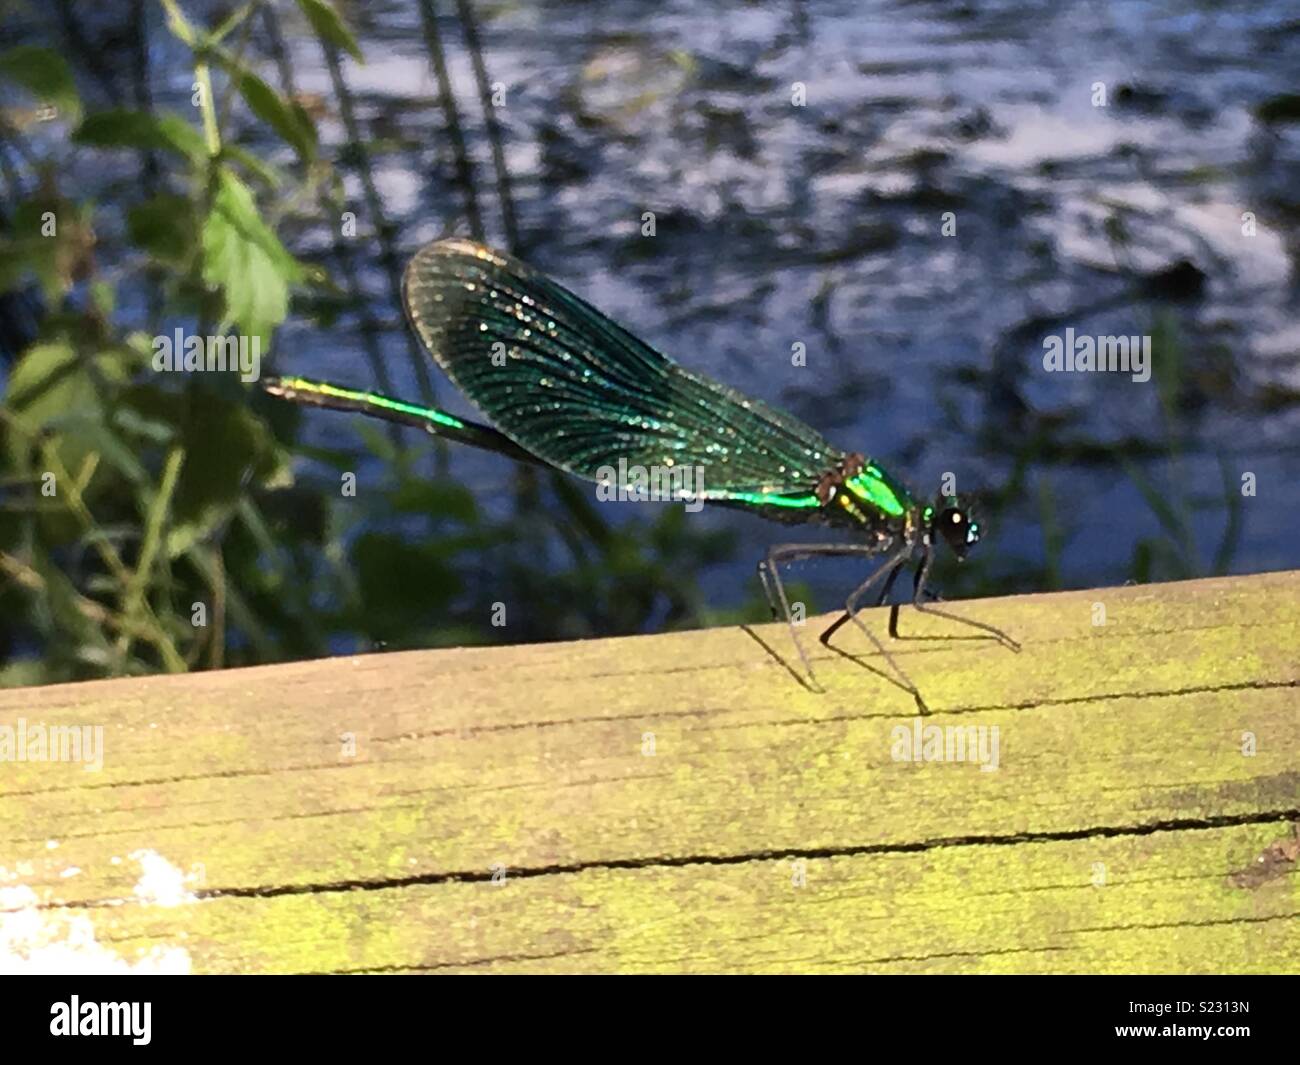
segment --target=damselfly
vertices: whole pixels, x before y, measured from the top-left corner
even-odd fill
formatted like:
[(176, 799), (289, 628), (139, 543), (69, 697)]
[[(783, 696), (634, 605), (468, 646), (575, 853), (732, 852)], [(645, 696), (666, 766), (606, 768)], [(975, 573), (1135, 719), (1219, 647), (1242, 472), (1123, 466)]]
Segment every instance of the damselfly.
[[(799, 420), (674, 363), (550, 278), (514, 258), (469, 240), (452, 237), (420, 248), (404, 274), (404, 305), (409, 322), (435, 361), (492, 423), (478, 424), (426, 406), (302, 377), (267, 378), (263, 386), (273, 395), (302, 404), (354, 412), (422, 428), (436, 435), (597, 482), (609, 468), (692, 468), (701, 472), (697, 488), (678, 490), (676, 498), (744, 509), (789, 525), (822, 525), (851, 529), (858, 535), (852, 544), (784, 543), (770, 548), (758, 568), (773, 615), (784, 614), (800, 659), (813, 684), (817, 680), (798, 634), (779, 566), (817, 556), (885, 557), (845, 601), (846, 616), (864, 632), (923, 710), (927, 709), (915, 685), (857, 613), (874, 589), (874, 605), (885, 601), (900, 570), (916, 559), (913, 602), (918, 609), (943, 614), (925, 600), (937, 540), (963, 559), (981, 538), (981, 528), (954, 495), (938, 494), (932, 503), (918, 502), (897, 478), (861, 453), (840, 451)], [(994, 627), (946, 613), (947, 617), (982, 630), (1014, 650), (1019, 645)]]

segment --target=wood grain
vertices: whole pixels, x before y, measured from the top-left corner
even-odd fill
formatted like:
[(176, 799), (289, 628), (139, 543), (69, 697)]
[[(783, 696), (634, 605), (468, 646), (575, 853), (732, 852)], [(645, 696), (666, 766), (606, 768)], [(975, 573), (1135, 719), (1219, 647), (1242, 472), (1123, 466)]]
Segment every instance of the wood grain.
[[(0, 726), (102, 725), (103, 769), (58, 762), (0, 761), (0, 953), (24, 957), (93, 933), (96, 964), (169, 960), (194, 971), (821, 971), (1232, 972), (1300, 970), (1300, 882), (1290, 841), (1300, 814), (1300, 572), (955, 603), (947, 609), (1004, 628), (1023, 644), (1016, 654), (960, 625), (903, 608), (892, 650), (936, 712), (922, 719), (865, 637), (846, 626), (825, 649), (814, 638), (832, 617), (807, 623), (824, 695), (798, 684), (783, 625), (556, 644), (371, 655), (184, 676), (131, 679), (0, 692)], [(981, 728), (985, 761), (899, 760), (919, 728)], [(884, 610), (866, 614), (873, 631), (886, 634)]]

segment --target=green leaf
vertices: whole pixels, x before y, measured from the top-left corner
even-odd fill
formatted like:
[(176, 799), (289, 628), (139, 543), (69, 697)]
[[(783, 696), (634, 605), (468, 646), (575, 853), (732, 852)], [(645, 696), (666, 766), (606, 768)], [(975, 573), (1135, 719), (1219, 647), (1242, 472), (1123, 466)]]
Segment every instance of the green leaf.
[(376, 425), (365, 422), (358, 422), (355, 427), (367, 448), (386, 465), (396, 464), (400, 455), (398, 449), (390, 437), (380, 430)]
[(202, 133), (177, 113), (167, 111), (157, 114), (156, 124), (164, 140), (163, 147), (172, 149), (195, 161), (204, 162), (208, 155), (207, 145)]
[(94, 380), (90, 372), (92, 364), (101, 381), (111, 386), (121, 384), (146, 361), (139, 352), (123, 345), (109, 348), (84, 356), (65, 341), (34, 345), (26, 350), (13, 367), (4, 399), (4, 405), (22, 416), (30, 428), (54, 425), (66, 417), (101, 416), (101, 406)]
[(284, 140), (292, 146), (304, 162), (309, 162), (316, 156), (317, 134), (314, 124), (304, 110), (278, 93), (261, 77), (246, 67), (239, 65), (229, 54), (218, 53), (218, 58), (254, 114), (273, 129)]
[(147, 416), (129, 405), (123, 405), (114, 412), (112, 422), (114, 430), (120, 431), (124, 436), (140, 439), (152, 444), (162, 446), (168, 445), (175, 439), (177, 431), (174, 425), (162, 419)]
[(112, 426), (139, 451), (139, 433), (185, 449), (185, 465), (172, 504), (172, 526), (165, 541), (168, 557), (176, 557), (230, 518), (253, 483), (259, 485), (278, 474), (283, 460), (267, 425), (248, 409), (242, 396), (230, 400), (205, 389), (201, 400), (186, 408), (172, 392), (143, 383), (125, 392), (121, 409), (131, 410), (129, 422), (120, 411)]
[(298, 0), (298, 5), (311, 24), (315, 33), (323, 40), (345, 49), (359, 62), (364, 62), (362, 52), (356, 39), (346, 25), (333, 5), (325, 0)]
[(474, 495), (464, 486), (452, 481), (431, 481), (408, 479), (402, 482), (392, 494), (391, 501), (394, 509), (401, 513), (416, 513), (425, 514), (465, 524), (472, 524), (477, 516)]
[(67, 287), (60, 284), (57, 260), (58, 245), (55, 239), (39, 237), (29, 237), (17, 240), (0, 241), (0, 292), (12, 291), (24, 287), (28, 282), (29, 276), (34, 274), (40, 282), (46, 298), (57, 305), (62, 299)]
[(180, 266), (187, 261), (197, 242), (197, 228), (194, 204), (185, 197), (169, 194), (161, 194), (129, 208), (127, 216), (127, 228), (132, 243), (162, 262)]
[(207, 158), (207, 150), (202, 134), (175, 112), (161, 112), (156, 115), (125, 109), (112, 109), (88, 115), (73, 135), (73, 143), (100, 148), (148, 149), (174, 151), (196, 163)]
[(76, 428), (77, 444), (99, 453), (106, 463), (137, 487), (143, 487), (150, 483), (150, 475), (130, 448), (103, 421), (82, 421)]
[(39, 427), (49, 419), (63, 412), (97, 405), (96, 393), (78, 353), (66, 342), (33, 345), (22, 355), (10, 374), (5, 402), (7, 407), (22, 414), (30, 426)]
[(94, 280), (90, 286), (91, 295), (95, 307), (99, 314), (106, 320), (112, 317), (116, 302), (116, 290), (111, 282), (103, 280)]
[(212, 209), (204, 224), (202, 235), (204, 281), (223, 290), (228, 316), (248, 335), (258, 335), (268, 339), (271, 332), (287, 315), (289, 285), (302, 279), (302, 268), (261, 218), (250, 190), (227, 168), (220, 172)]
[(435, 545), (411, 543), (401, 536), (384, 533), (365, 533), (358, 537), (350, 551), (351, 566), (358, 577), (364, 613), (357, 621), (368, 628), (373, 637), (386, 640), (408, 639), (418, 625), (445, 614), (445, 607), (462, 586), (453, 563), (441, 555)]
[[(21, 357), (11, 371), (4, 405), (19, 416), (24, 427), (30, 432), (42, 431), (50, 434), (50, 444), (56, 448), (65, 464), (75, 469), (87, 452), (95, 449), (87, 443), (81, 431), (86, 425), (102, 419), (103, 412), (95, 384), (78, 352), (65, 342), (32, 345)], [(30, 442), (27, 434), (5, 434), (9, 461), (16, 464)], [(67, 437), (59, 436), (59, 430), (67, 430)]]
[(69, 66), (63, 56), (53, 50), (32, 45), (22, 45), (0, 53), (0, 76), (20, 86), (44, 103), (55, 106), (61, 114), (74, 124), (80, 120), (82, 109), (81, 101)]
[(271, 189), (279, 189), (285, 182), (285, 176), (282, 170), (260, 159), (256, 155), (237, 145), (227, 143), (222, 145), (221, 158), (238, 163), (251, 175)]
[(41, 285), (46, 300), (53, 306), (59, 305), (70, 287), (89, 272), (90, 256), (95, 240), (90, 223), (92, 215), (89, 205), (73, 203), (55, 195), (42, 195), (36, 199), (21, 201), (12, 207), (12, 231), (15, 239), (0, 242), (0, 292), (23, 286), (30, 275), (34, 275)]

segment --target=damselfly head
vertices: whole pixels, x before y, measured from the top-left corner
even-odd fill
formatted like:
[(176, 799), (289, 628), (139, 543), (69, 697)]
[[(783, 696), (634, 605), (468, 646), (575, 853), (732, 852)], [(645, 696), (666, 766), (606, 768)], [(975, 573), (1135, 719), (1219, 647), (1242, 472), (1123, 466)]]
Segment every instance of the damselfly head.
[(932, 520), (932, 527), (948, 545), (959, 560), (964, 559), (971, 549), (978, 543), (981, 536), (981, 527), (973, 518), (969, 509), (961, 506), (956, 496), (945, 496), (939, 495), (933, 508), (929, 508)]

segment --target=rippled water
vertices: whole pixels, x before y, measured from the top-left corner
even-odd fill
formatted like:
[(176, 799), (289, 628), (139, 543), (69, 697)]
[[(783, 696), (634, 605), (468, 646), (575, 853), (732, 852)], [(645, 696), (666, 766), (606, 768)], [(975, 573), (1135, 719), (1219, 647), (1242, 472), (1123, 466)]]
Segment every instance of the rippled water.
[[(1223, 476), (1257, 475), (1230, 568), (1239, 572), (1300, 566), (1295, 526), (1300, 480), (1300, 363), (1296, 265), (1300, 247), (1300, 121), (1261, 121), (1255, 110), (1294, 87), (1300, 64), (1300, 14), (1292, 3), (770, 3), (696, 2), (476, 4), (488, 75), (506, 91), (501, 119), (521, 253), (676, 359), (798, 414), (843, 448), (869, 452), (927, 496), (949, 470), (963, 487), (1015, 488), (975, 571), (983, 588), (1102, 585), (1131, 576), (1136, 544), (1161, 530), (1131, 471), (1167, 501), (1187, 499), (1205, 570), (1226, 528)], [(350, 5), (369, 63), (343, 65), (399, 257), (468, 221), (415, 3)], [(1042, 371), (1043, 336), (1072, 327), (1077, 333), (1177, 335), (1177, 417), (1163, 414), (1156, 380)], [(300, 324), (282, 332), (276, 369), (371, 385), (356, 313), (327, 334)], [(470, 58), (454, 19), (440, 22), (489, 237), (506, 239)], [(708, 571), (708, 594), (722, 606), (752, 597), (752, 559), (785, 531), (744, 514), (707, 512), (699, 519), (736, 529), (743, 542), (735, 563)], [(373, 239), (362, 281), (396, 382), (415, 395), (402, 321)], [(286, 19), (297, 90), (323, 97), (322, 133), (339, 145), (346, 139), (329, 73), (309, 35)], [(491, 456), (457, 452), (451, 468), (490, 501), (509, 484), (510, 464)], [(328, 246), (324, 223), (297, 220), (299, 250)], [(814, 578), (827, 597), (852, 581), (835, 568)], [(188, 94), (188, 72), (178, 65), (161, 96)], [(1061, 538), (1059, 572), (1049, 575), (1048, 534)], [(338, 434), (336, 416), (317, 414), (310, 432)], [(438, 393), (456, 411), (468, 410), (444, 381)], [(791, 365), (793, 344), (806, 345), (807, 366)], [(656, 236), (641, 236), (645, 211), (656, 215)], [(359, 205), (365, 193), (355, 172), (348, 187)], [(1244, 212), (1258, 219), (1254, 236), (1242, 234)], [(640, 507), (626, 504), (618, 520), (639, 520)], [(941, 234), (945, 211), (955, 218), (956, 235)], [(1107, 106), (1094, 106), (1097, 82), (1106, 86)]]

